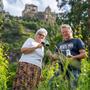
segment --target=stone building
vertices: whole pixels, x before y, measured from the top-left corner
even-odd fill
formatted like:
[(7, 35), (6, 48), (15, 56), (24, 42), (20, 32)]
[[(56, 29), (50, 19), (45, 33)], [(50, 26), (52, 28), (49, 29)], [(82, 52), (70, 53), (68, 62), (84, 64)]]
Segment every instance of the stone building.
[(24, 17), (28, 17), (33, 18), (38, 11), (38, 7), (32, 4), (28, 5), (30, 4), (26, 4), (25, 7), (25, 8), (22, 13), (23, 18)]
[(22, 13), (22, 17), (35, 18), (36, 19), (43, 20), (48, 22), (53, 23), (56, 21), (56, 17), (55, 13), (51, 12), (51, 8), (49, 6), (45, 9), (46, 10), (42, 12), (38, 11), (38, 7), (35, 5), (31, 4), (27, 4), (26, 3), (25, 8)]

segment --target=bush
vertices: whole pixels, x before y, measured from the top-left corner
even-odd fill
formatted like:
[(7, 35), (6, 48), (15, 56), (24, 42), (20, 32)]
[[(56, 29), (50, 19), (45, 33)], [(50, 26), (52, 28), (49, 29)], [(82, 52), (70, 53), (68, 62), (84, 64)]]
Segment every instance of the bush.
[(8, 68), (7, 70), (8, 67), (8, 62), (3, 54), (3, 50), (0, 46), (0, 90), (7, 90), (7, 84), (6, 86), (7, 80), (8, 78), (7, 77)]
[[(70, 80), (68, 80), (64, 78), (63, 77), (64, 74), (63, 73), (59, 71), (60, 75), (58, 77), (57, 74), (59, 73), (54, 73), (58, 71), (58, 65), (56, 64), (54, 65), (47, 65), (42, 69), (42, 73), (44, 80), (39, 83), (38, 90), (71, 90), (70, 87), (70, 81), (74, 80), (73, 79), (73, 77), (72, 75)], [(87, 59), (83, 60), (82, 59), (81, 73), (80, 75), (77, 84), (78, 82), (77, 88), (74, 90), (89, 90), (90, 86), (90, 64), (87, 60)]]

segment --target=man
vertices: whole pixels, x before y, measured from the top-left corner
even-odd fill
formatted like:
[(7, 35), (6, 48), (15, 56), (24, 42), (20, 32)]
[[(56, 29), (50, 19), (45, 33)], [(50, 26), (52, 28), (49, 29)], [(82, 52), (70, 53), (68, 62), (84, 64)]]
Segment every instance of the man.
[[(72, 60), (72, 64), (69, 65), (68, 68), (72, 73), (75, 78), (75, 81), (74, 79), (72, 83), (71, 81), (71, 88), (76, 88), (76, 83), (80, 73), (80, 69), (81, 60), (86, 57), (85, 47), (84, 43), (81, 39), (75, 38), (73, 38), (73, 32), (70, 26), (66, 24), (62, 24), (64, 25), (61, 25), (60, 30), (60, 32), (63, 38), (63, 42), (60, 42), (56, 47), (56, 53), (60, 52), (59, 51), (65, 55), (66, 56), (72, 58), (69, 60)], [(58, 55), (57, 54), (53, 54), (49, 51), (48, 50), (48, 54), (52, 60), (58, 59)], [(70, 80), (70, 75), (69, 74), (67, 69), (66, 75)], [(61, 67), (61, 68), (63, 72), (64, 65), (63, 67), (61, 61), (60, 63)], [(78, 68), (75, 67), (73, 62), (77, 62), (77, 65), (76, 66), (80, 68)]]

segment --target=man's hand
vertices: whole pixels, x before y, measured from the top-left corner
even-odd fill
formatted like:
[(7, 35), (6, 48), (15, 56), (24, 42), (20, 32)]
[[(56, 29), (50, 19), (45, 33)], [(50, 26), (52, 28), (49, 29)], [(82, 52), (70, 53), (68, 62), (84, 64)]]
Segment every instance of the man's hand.
[(49, 50), (47, 50), (46, 53), (46, 54), (52, 61), (52, 52)]
[(59, 59), (58, 54), (54, 53), (54, 54), (49, 50), (47, 50), (46, 54), (50, 59), (50, 60), (54, 61), (58, 59)]

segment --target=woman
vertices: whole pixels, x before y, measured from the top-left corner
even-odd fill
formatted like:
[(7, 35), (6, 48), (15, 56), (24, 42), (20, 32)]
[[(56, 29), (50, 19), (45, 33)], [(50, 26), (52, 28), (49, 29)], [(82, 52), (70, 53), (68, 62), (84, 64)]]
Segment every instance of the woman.
[(44, 41), (46, 36), (47, 36), (47, 32), (46, 29), (42, 28), (41, 28), (38, 30), (37, 31), (35, 35), (35, 37), (33, 40), (32, 38), (28, 38), (23, 45), (21, 49), (22, 55), (19, 61), (19, 65), (17, 70), (16, 77), (13, 84), (13, 90), (34, 90), (36, 87), (40, 79), (42, 65), (42, 61), (44, 54), (44, 48), (42, 44), (40, 43)]

